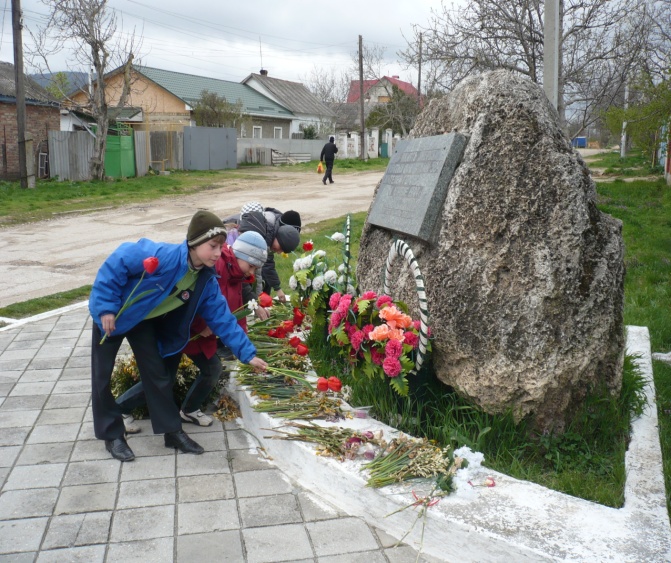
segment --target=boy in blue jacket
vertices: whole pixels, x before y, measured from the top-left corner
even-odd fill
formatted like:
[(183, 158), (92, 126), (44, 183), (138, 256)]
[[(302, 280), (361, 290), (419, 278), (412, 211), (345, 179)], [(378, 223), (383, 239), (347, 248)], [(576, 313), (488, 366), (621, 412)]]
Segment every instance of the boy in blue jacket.
[[(211, 329), (234, 353), (240, 360), (262, 372), (268, 365), (256, 355), (256, 350), (235, 318), (221, 293), (213, 266), (220, 256), (226, 233), (223, 223), (216, 215), (206, 211), (198, 211), (191, 220), (187, 234), (187, 240), (180, 244), (158, 243), (146, 239), (120, 245), (99, 268), (90, 296), (89, 307), (93, 320), (92, 359), (92, 405), (95, 436), (105, 441), (106, 448), (114, 458), (123, 461), (132, 461), (135, 456), (125, 440), (121, 407), (115, 402), (110, 386), (116, 356), (123, 339), (127, 339), (134, 353), (143, 382), (143, 386), (154, 433), (164, 433), (165, 446), (200, 455), (204, 449), (183, 431), (178, 407), (173, 399), (173, 386), (182, 350), (189, 339), (189, 328), (195, 315), (199, 314)], [(152, 274), (143, 276), (145, 258), (156, 257), (159, 266)], [(141, 297), (119, 314), (131, 293)]]

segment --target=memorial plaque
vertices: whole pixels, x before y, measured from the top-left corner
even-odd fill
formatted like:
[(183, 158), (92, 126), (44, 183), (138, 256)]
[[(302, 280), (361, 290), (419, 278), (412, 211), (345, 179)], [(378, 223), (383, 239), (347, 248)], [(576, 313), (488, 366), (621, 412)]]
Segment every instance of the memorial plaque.
[(436, 223), (441, 214), (450, 181), (462, 157), (468, 138), (458, 132), (445, 135), (426, 137), (401, 141), (397, 144), (377, 193), (368, 217), (368, 222), (374, 225), (418, 238), (428, 243), (434, 233)]

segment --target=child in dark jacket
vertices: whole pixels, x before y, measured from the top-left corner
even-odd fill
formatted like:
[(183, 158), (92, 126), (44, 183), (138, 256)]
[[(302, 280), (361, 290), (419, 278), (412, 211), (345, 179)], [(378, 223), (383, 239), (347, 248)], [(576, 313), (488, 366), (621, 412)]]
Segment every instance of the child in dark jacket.
[[(189, 340), (189, 328), (196, 314), (201, 315), (209, 328), (226, 343), (243, 363), (248, 363), (260, 371), (268, 365), (256, 355), (256, 350), (230, 311), (217, 283), (213, 266), (219, 258), (226, 233), (223, 223), (218, 217), (208, 211), (199, 211), (192, 217), (187, 234), (187, 240), (180, 244), (159, 243), (144, 239), (134, 243), (124, 243), (108, 257), (99, 270), (90, 295), (89, 307), (93, 320), (92, 359), (92, 406), (95, 436), (105, 441), (106, 448), (114, 458), (123, 461), (132, 461), (135, 456), (125, 440), (122, 412), (131, 412), (113, 399), (110, 383), (116, 356), (124, 338), (128, 340), (138, 364), (154, 433), (163, 433), (166, 446), (188, 453), (202, 453), (204, 449), (182, 431), (179, 410), (173, 399), (173, 387), (181, 351)], [(157, 258), (158, 266), (150, 275), (145, 275), (145, 259)]]

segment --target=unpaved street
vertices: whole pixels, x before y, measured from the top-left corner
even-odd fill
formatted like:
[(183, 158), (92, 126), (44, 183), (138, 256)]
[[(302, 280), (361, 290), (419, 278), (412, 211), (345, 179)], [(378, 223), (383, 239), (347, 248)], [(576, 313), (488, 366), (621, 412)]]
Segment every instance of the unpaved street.
[(189, 220), (197, 208), (207, 209), (223, 217), (238, 212), (244, 202), (255, 200), (283, 211), (294, 209), (300, 212), (304, 224), (369, 209), (375, 187), (382, 177), (384, 172), (364, 172), (338, 175), (337, 166), (334, 172), (335, 185), (322, 186), (321, 175), (278, 170), (249, 171), (256, 179), (234, 180), (192, 196), (162, 199), (149, 203), (86, 213), (66, 214), (50, 220), (0, 230), (0, 307), (29, 299), (64, 291), (92, 283), (100, 263), (121, 243), (145, 237), (158, 241), (179, 242), (184, 239)]

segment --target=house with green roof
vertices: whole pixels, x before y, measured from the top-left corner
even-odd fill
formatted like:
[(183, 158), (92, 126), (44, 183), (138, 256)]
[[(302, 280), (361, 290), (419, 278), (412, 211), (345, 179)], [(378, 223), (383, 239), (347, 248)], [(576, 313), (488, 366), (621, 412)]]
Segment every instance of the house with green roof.
[[(134, 108), (141, 108), (143, 118), (139, 121), (136, 116), (132, 125), (134, 129), (149, 129), (180, 130), (185, 126), (195, 125), (194, 110), (204, 91), (216, 94), (231, 104), (241, 104), (241, 118), (235, 124), (239, 137), (274, 138), (289, 138), (294, 115), (290, 110), (245, 84), (144, 66), (134, 65), (131, 74), (131, 89), (125, 105)], [(110, 107), (117, 105), (123, 88), (123, 68), (119, 68), (105, 75), (107, 102)], [(75, 103), (85, 107), (88, 93), (81, 91), (71, 96)]]

